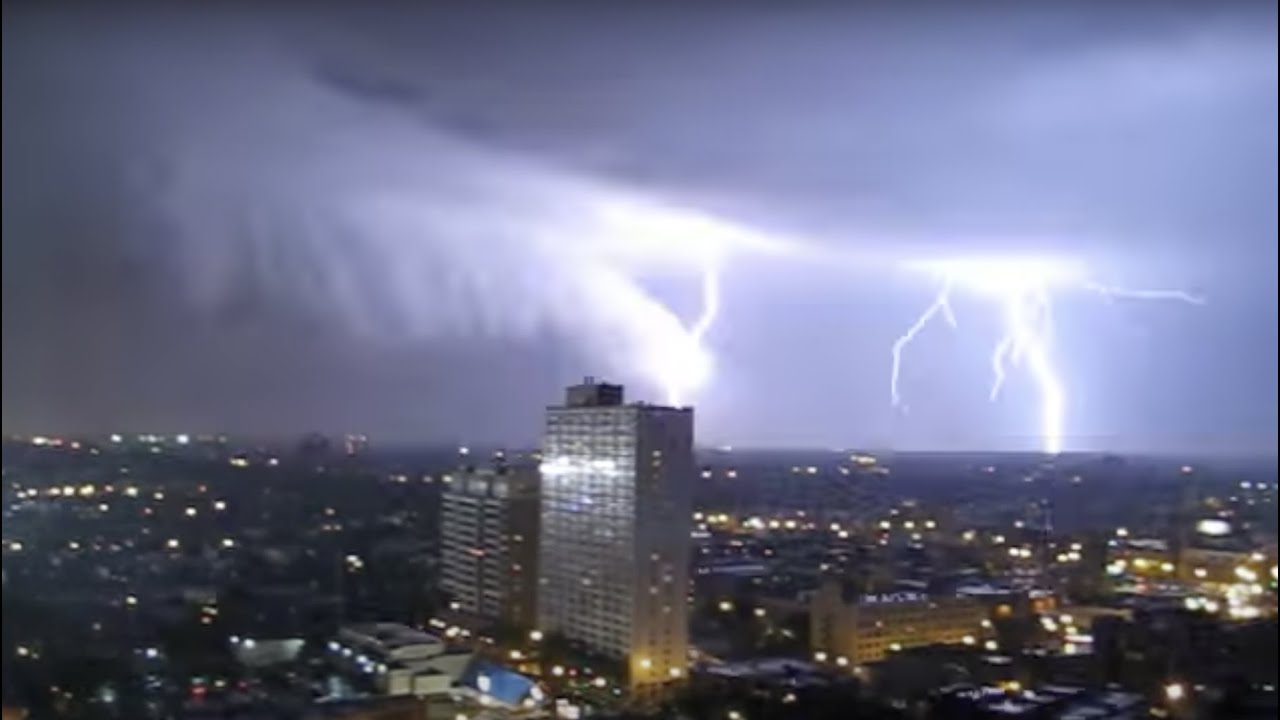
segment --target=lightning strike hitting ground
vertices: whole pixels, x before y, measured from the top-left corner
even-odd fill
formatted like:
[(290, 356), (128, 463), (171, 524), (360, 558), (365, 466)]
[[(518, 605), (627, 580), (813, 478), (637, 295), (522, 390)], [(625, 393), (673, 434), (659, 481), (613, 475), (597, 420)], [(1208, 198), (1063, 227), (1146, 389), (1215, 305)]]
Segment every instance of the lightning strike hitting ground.
[(1039, 430), (1041, 450), (1049, 455), (1062, 452), (1065, 427), (1066, 391), (1052, 360), (1052, 291), (1056, 288), (1078, 289), (1097, 294), (1105, 299), (1172, 300), (1198, 305), (1204, 302), (1202, 298), (1180, 290), (1148, 290), (1106, 286), (1085, 278), (1083, 268), (1077, 264), (1039, 260), (993, 259), (970, 259), (966, 260), (908, 264), (909, 269), (922, 270), (938, 278), (942, 285), (935, 299), (893, 344), (890, 389), (893, 405), (905, 409), (899, 390), (902, 352), (939, 312), (954, 329), (956, 325), (951, 308), (951, 293), (956, 286), (990, 298), (1001, 304), (1004, 331), (993, 351), (991, 361), (993, 380), (989, 396), (992, 401), (998, 398), (1010, 368), (1025, 367), (1038, 389), (1040, 404)]

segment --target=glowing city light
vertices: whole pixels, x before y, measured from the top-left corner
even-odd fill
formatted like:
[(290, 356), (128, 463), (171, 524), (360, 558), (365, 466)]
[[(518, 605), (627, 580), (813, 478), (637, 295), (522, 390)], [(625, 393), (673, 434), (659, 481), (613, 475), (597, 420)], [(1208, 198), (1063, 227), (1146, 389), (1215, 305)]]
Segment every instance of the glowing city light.
[(1208, 536), (1224, 536), (1230, 534), (1232, 530), (1232, 526), (1229, 522), (1219, 519), (1205, 519), (1200, 521), (1196, 525), (1196, 529), (1198, 533)]

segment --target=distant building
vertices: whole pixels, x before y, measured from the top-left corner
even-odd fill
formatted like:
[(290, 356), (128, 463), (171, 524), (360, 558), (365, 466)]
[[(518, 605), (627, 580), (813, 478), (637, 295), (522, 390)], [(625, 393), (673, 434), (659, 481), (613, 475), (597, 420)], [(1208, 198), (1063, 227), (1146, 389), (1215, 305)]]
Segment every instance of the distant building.
[(334, 665), (348, 673), (355, 680), (364, 682), (379, 694), (392, 696), (407, 695), (423, 696), (449, 694), (472, 661), (471, 653), (451, 653), (441, 638), (407, 626), (391, 623), (372, 623), (344, 627), (328, 645), (329, 656)]
[(941, 644), (976, 644), (981, 642), (988, 613), (986, 606), (976, 599), (956, 597), (931, 597), (918, 593), (865, 594), (852, 592), (841, 582), (827, 582), (815, 593), (811, 606), (811, 640), (816, 660), (841, 664), (859, 665), (879, 661), (892, 653), (911, 648)]
[(1214, 547), (1186, 547), (1182, 552), (1179, 564), (1179, 579), (1190, 584), (1204, 584), (1229, 585), (1241, 582), (1240, 575), (1251, 573), (1257, 577), (1266, 577), (1265, 556), (1256, 556), (1245, 549)]
[(1106, 570), (1108, 575), (1114, 578), (1151, 580), (1155, 579), (1174, 580), (1177, 567), (1177, 554), (1167, 541), (1157, 538), (1132, 538), (1124, 537), (1109, 541), (1106, 559)]
[(548, 408), (543, 452), (539, 614), (541, 630), (562, 635), (595, 653), (621, 661), (630, 688), (641, 696), (683, 679), (687, 670), (688, 637), (687, 620), (688, 559), (690, 551), (691, 490), (696, 473), (693, 451), (693, 410), (624, 402), (622, 387), (588, 381), (567, 390), (566, 405)]
[(530, 678), (466, 652), (453, 651), (438, 637), (407, 626), (391, 623), (371, 623), (344, 627), (327, 646), (331, 664), (347, 673), (351, 684), (362, 694), (395, 697), (410, 696), (444, 698), (472, 702), (495, 709), (535, 709), (546, 700), (542, 689)]
[(520, 628), (533, 628), (537, 621), (536, 611), (539, 515), (538, 469), (532, 466), (476, 470), (466, 470), (453, 474), (442, 496), (441, 531), (441, 587), (448, 593), (458, 612)]
[(1233, 524), (1218, 518), (1204, 518), (1194, 524), (1194, 531), (1183, 542), (1178, 560), (1178, 576), (1183, 582), (1211, 589), (1215, 587), (1224, 590), (1228, 586), (1240, 583), (1251, 584), (1260, 582), (1266, 584), (1275, 581), (1274, 570), (1276, 557), (1274, 549), (1263, 549), (1247, 534)]

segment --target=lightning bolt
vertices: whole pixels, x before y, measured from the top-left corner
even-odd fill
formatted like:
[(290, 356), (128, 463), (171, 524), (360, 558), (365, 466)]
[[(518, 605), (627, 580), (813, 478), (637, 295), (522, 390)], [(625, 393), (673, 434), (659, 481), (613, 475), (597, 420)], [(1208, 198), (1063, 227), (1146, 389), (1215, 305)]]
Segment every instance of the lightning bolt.
[(993, 353), (992, 360), (993, 381), (989, 396), (989, 401), (996, 400), (1002, 387), (1006, 376), (1005, 362), (1014, 344), (1007, 334), (1000, 342)]
[(918, 317), (914, 323), (895, 341), (892, 347), (892, 363), (890, 387), (891, 401), (894, 406), (903, 408), (904, 412), (908, 409), (902, 402), (899, 390), (899, 383), (902, 354), (904, 350), (929, 323), (936, 315), (941, 314), (952, 327), (956, 328), (956, 321), (950, 305), (951, 282), (946, 282), (939, 291), (934, 300)]
[(1104, 285), (1081, 277), (1077, 267), (1052, 263), (995, 259), (912, 264), (913, 269), (924, 269), (941, 278), (941, 287), (934, 300), (893, 344), (890, 388), (893, 405), (905, 409), (899, 391), (901, 359), (905, 349), (936, 316), (941, 314), (954, 329), (956, 324), (951, 305), (952, 289), (959, 286), (993, 299), (1002, 307), (1003, 331), (990, 357), (993, 379), (989, 394), (991, 402), (998, 398), (1010, 369), (1024, 366), (1037, 388), (1039, 399), (1039, 426), (1041, 450), (1053, 456), (1062, 452), (1065, 429), (1066, 391), (1053, 361), (1052, 351), (1053, 317), (1052, 290), (1059, 286), (1071, 287), (1099, 295), (1109, 302), (1119, 299), (1154, 301), (1174, 301), (1197, 305), (1204, 304), (1203, 298), (1182, 290), (1136, 289)]
[(692, 326), (690, 332), (691, 339), (696, 343), (700, 344), (719, 314), (720, 308), (720, 282), (718, 269), (709, 268), (703, 273), (702, 284), (702, 311)]
[(1097, 283), (1084, 283), (1084, 289), (1095, 293), (1110, 301), (1117, 298), (1143, 300), (1172, 300), (1194, 305), (1202, 305), (1206, 303), (1203, 297), (1182, 290), (1170, 289), (1132, 289), (1102, 285)]
[[(1038, 287), (1031, 291), (1010, 293), (1004, 301), (1006, 332), (993, 355), (993, 366), (1002, 366), (1001, 348), (1008, 348), (1014, 366), (1025, 362), (1039, 390), (1041, 402), (1040, 421), (1042, 448), (1045, 453), (1055, 455), (1061, 452), (1064, 421), (1064, 391), (1050, 357), (1051, 306), (1049, 293), (1045, 287)], [(993, 399), (1000, 387), (994, 386)], [(1003, 376), (1002, 372), (997, 375), (997, 380)]]
[(672, 369), (665, 383), (667, 404), (673, 407), (680, 407), (686, 395), (700, 385), (709, 371), (710, 360), (704, 344), (705, 337), (718, 317), (721, 305), (719, 267), (709, 264), (703, 270), (701, 280), (701, 311), (689, 328), (687, 338), (686, 358), (673, 364)]

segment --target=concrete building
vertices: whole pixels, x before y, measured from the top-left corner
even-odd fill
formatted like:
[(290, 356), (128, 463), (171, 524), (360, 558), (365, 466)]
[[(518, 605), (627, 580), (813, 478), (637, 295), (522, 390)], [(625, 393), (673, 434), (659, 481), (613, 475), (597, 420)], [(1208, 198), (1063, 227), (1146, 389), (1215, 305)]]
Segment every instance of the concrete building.
[(372, 623), (344, 627), (328, 645), (329, 654), (334, 664), (355, 678), (367, 681), (376, 692), (383, 695), (415, 695), (422, 696), (448, 694), (461, 677), (473, 658), (469, 652), (450, 652), (441, 638), (407, 626), (391, 623)]
[(892, 653), (911, 648), (942, 644), (978, 644), (982, 642), (989, 610), (977, 599), (957, 597), (931, 597), (918, 593), (899, 593), (872, 595), (851, 592), (842, 582), (827, 582), (815, 593), (811, 607), (811, 640), (816, 660), (841, 665), (859, 665), (879, 661)]
[(589, 378), (583, 384), (568, 389), (565, 405), (547, 408), (542, 468), (541, 581), (539, 600), (540, 628), (581, 644), (591, 652), (620, 661), (629, 687), (636, 694), (656, 692), (686, 676), (688, 647), (687, 598), (690, 543), (691, 488), (697, 472), (693, 452), (693, 409), (624, 403), (622, 386), (599, 384)]
[(442, 497), (441, 530), (441, 586), (448, 593), (458, 612), (518, 628), (533, 628), (537, 621), (536, 608), (539, 516), (538, 473), (536, 466), (475, 470), (465, 470), (452, 474)]

